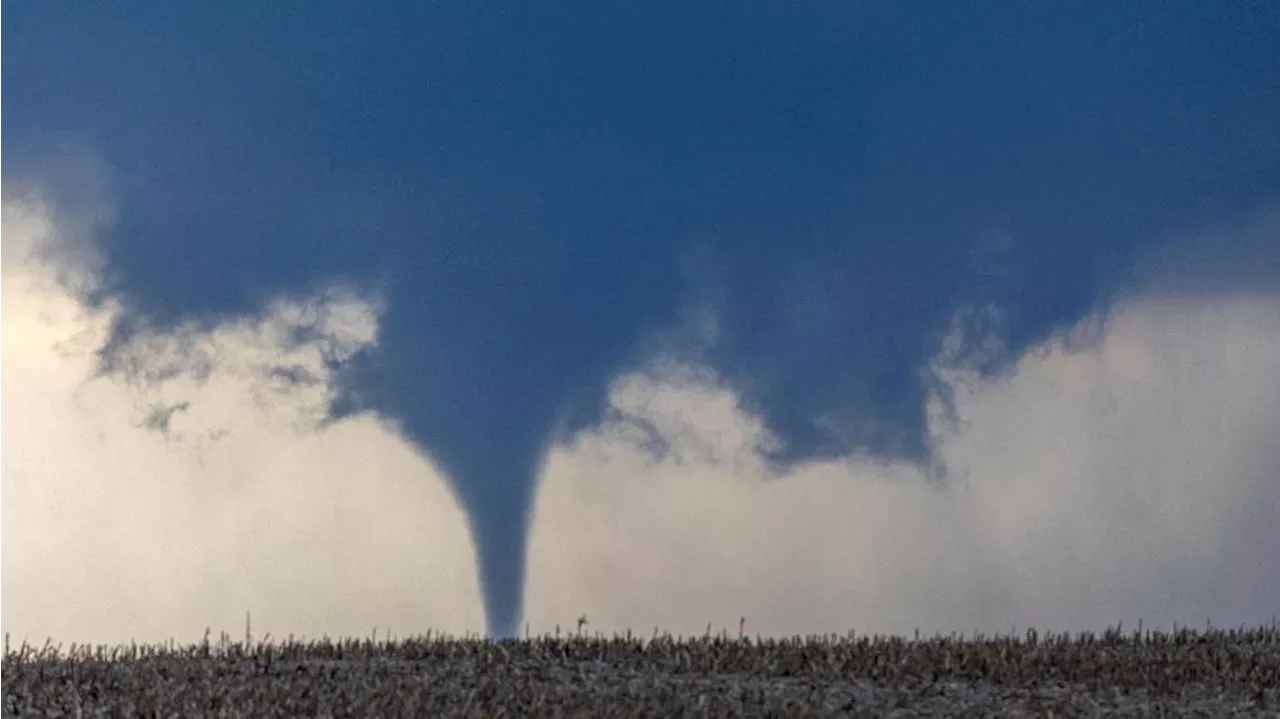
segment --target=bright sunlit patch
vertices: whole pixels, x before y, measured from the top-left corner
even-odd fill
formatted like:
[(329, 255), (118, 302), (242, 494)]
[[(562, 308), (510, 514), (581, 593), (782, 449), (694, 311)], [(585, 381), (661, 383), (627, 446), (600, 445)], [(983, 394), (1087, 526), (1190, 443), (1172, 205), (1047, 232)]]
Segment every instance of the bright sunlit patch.
[(733, 390), (708, 370), (665, 358), (616, 380), (606, 421), (554, 450), (543, 473), (531, 540), (527, 614), (534, 633), (570, 626), (585, 613), (591, 630), (704, 632), (707, 624), (735, 633), (743, 616), (749, 633), (784, 634), (815, 632), (1007, 631), (1014, 627), (1081, 630), (1141, 620), (1147, 625), (1266, 623), (1280, 604), (1280, 563), (1269, 549), (1280, 545), (1280, 449), (1273, 440), (1280, 435), (1280, 299), (1258, 296), (1130, 299), (1029, 351), (1000, 377), (983, 378), (972, 367), (1000, 346), (998, 336), (964, 331), (973, 317), (960, 316), (931, 371), (955, 404), (945, 412), (941, 392), (929, 399), (932, 438), (947, 479), (939, 484), (915, 466), (854, 458), (806, 463), (781, 476), (770, 471), (762, 456), (772, 439), (760, 418), (741, 408)]
[(3, 222), (3, 629), (17, 641), (115, 642), (199, 639), (207, 626), (239, 635), (248, 609), (257, 635), (366, 636), (375, 627), (404, 636), (432, 629), (459, 632), (483, 629), (473, 550), (462, 513), (437, 469), (389, 425), (368, 412), (323, 425), (335, 389), (334, 369), (377, 341), (379, 303), (351, 287), (337, 286), (311, 297), (279, 297), (254, 317), (235, 318), (217, 326), (141, 333), (119, 352), (127, 371), (93, 379), (92, 374), (118, 305), (89, 309), (78, 297), (95, 284), (100, 263), (85, 236), (94, 226), (59, 213), (31, 192), (4, 199)]

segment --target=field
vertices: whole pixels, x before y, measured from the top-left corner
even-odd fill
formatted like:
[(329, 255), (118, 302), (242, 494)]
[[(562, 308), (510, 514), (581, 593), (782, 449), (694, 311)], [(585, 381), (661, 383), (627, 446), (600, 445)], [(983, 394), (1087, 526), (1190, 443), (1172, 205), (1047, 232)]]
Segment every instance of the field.
[(190, 646), (69, 647), (6, 647), (2, 665), (4, 717), (211, 717), (786, 716), (1203, 716), (1280, 716), (1280, 626), (1256, 629), (1141, 631), (1069, 634), (915, 638), (846, 635), (779, 639), (712, 634), (684, 639), (667, 635), (605, 637), (586, 633), (497, 642), (472, 637), (428, 636), (400, 640), (233, 641), (227, 636)]

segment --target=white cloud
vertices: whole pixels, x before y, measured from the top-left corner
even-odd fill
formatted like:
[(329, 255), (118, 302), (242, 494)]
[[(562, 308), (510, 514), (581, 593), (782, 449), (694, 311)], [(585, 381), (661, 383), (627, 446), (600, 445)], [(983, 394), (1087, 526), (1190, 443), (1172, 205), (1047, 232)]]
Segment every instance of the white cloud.
[(954, 400), (955, 413), (944, 413), (939, 393), (930, 400), (931, 434), (949, 478), (940, 484), (915, 467), (857, 457), (799, 465), (784, 476), (772, 472), (761, 453), (774, 441), (759, 418), (744, 410), (731, 388), (704, 368), (666, 359), (618, 379), (611, 392), (612, 412), (601, 425), (554, 449), (546, 464), (533, 520), (526, 614), (535, 634), (587, 614), (591, 629), (702, 633), (707, 623), (734, 633), (745, 615), (748, 633), (779, 634), (818, 632), (1007, 631), (1011, 628), (1098, 629), (1121, 620), (1145, 625), (1267, 623), (1280, 604), (1280, 446), (1280, 300), (1267, 295), (1219, 297), (1132, 299), (1051, 339), (998, 378), (981, 379), (971, 361), (999, 348), (998, 337), (964, 335), (976, 317), (962, 317), (932, 372)]
[(461, 511), (443, 479), (427, 459), (376, 416), (364, 413), (327, 426), (320, 423), (334, 391), (333, 368), (377, 341), (378, 304), (350, 288), (336, 287), (312, 297), (276, 299), (257, 316), (138, 335), (121, 352), (133, 374), (91, 378), (118, 303), (92, 311), (77, 298), (98, 283), (102, 264), (88, 237), (99, 222), (52, 209), (37, 192), (8, 192), (3, 206), (3, 376), (2, 433), (4, 630), (19, 639), (106, 642), (198, 639), (207, 626), (239, 635), (246, 610), (252, 610), (255, 633), (366, 636), (375, 627), (402, 635), (433, 629), (458, 632), (483, 630), (472, 545)]
[[(778, 442), (720, 378), (703, 366), (666, 357), (616, 379), (607, 420), (554, 448), (544, 467), (531, 536), (526, 615), (536, 632), (589, 615), (590, 629), (701, 632), (708, 622), (732, 632), (743, 615), (750, 633), (1007, 630), (1011, 627), (1096, 628), (1121, 619), (1145, 624), (1267, 622), (1280, 602), (1280, 452), (1273, 439), (1280, 435), (1280, 298), (1267, 295), (1149, 293), (1129, 298), (1028, 353), (998, 379), (979, 378), (973, 362), (1001, 349), (989, 315), (962, 315), (932, 371), (956, 410), (930, 400), (931, 433), (949, 479), (940, 485), (916, 467), (858, 457), (804, 464), (780, 475), (763, 457)], [(319, 425), (334, 390), (333, 368), (377, 341), (378, 303), (350, 288), (336, 287), (312, 297), (280, 297), (253, 317), (137, 335), (123, 350), (135, 377), (90, 378), (118, 304), (90, 310), (77, 298), (97, 285), (104, 265), (91, 238), (111, 212), (91, 195), (72, 213), (6, 187), (3, 224), (3, 394), (0, 449), (4, 630), (20, 637), (102, 642), (198, 638), (206, 626), (238, 633), (245, 609), (253, 610), (255, 634), (364, 635), (375, 626), (403, 635), (431, 628), (457, 632), (483, 629), (471, 541), (459, 506), (431, 462), (373, 414)], [(693, 347), (714, 337), (714, 317), (703, 313), (653, 348)]]

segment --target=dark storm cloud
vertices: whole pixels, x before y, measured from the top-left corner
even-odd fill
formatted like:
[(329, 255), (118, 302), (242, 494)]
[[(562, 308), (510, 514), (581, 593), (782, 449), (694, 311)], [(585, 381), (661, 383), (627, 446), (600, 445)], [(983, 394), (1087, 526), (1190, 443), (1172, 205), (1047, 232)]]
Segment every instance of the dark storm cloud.
[(227, 5), (200, 8), (36, 5), (10, 10), (5, 27), (6, 151), (37, 152), (70, 138), (95, 149), (110, 167), (120, 214), (105, 241), (110, 293), (130, 300), (111, 350), (137, 329), (248, 312), (274, 293), (310, 291), (336, 279), (379, 284), (388, 300), (381, 346), (345, 377), (339, 413), (368, 405), (399, 421), (405, 433), (441, 463), (465, 505), (477, 544), (490, 631), (510, 634), (521, 613), (525, 538), (535, 475), (552, 436), (594, 419), (608, 378), (636, 359), (646, 336), (676, 321), (690, 289), (679, 262), (697, 247), (717, 274), (717, 333), (706, 354), (784, 441), (773, 457), (780, 464), (859, 449), (915, 461), (926, 460), (921, 369), (958, 305), (996, 303), (1005, 309), (1006, 358), (1087, 311), (1124, 276), (1140, 249), (1246, 195), (1265, 198), (1279, 190), (1280, 98), (1274, 92), (1276, 11), (1267, 3), (1190, 7), (1153, 14), (1102, 4), (1076, 12), (1013, 5), (946, 11), (929, 4), (883, 7), (598, 7), (353, 9), (348, 5)]
[(1178, 295), (1206, 296), (1274, 293), (1280, 289), (1280, 207), (1273, 204), (1253, 209), (1241, 216), (1215, 221), (1208, 225), (1184, 230), (1169, 237), (1167, 241), (1141, 254), (1128, 283), (1136, 291)]

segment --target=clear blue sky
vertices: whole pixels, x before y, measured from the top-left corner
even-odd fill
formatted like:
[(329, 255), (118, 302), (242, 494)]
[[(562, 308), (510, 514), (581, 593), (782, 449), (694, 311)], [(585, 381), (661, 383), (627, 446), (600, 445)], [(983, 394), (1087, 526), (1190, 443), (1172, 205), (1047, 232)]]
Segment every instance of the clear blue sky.
[(509, 634), (519, 617), (524, 535), (537, 460), (553, 433), (591, 420), (607, 379), (635, 360), (645, 336), (676, 323), (685, 304), (704, 297), (718, 314), (722, 334), (707, 355), (787, 441), (780, 463), (857, 449), (926, 461), (919, 373), (958, 306), (993, 301), (1006, 311), (1011, 353), (1086, 313), (1132, 279), (1136, 261), (1177, 231), (1245, 210), (1280, 195), (1280, 4), (1265, 2), (1067, 3), (740, 2), (736, 3), (181, 3), (7, 2), (3, 26), (3, 147), (6, 179), (67, 144), (91, 148), (110, 168), (119, 215), (106, 240), (113, 293), (132, 298), (134, 318), (163, 322), (252, 309), (264, 296), (342, 277), (384, 286), (388, 307), (380, 348), (345, 379), (349, 395), (334, 412), (370, 407), (402, 421), (407, 435), (445, 465), (476, 532), (491, 632)]

